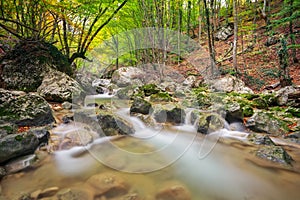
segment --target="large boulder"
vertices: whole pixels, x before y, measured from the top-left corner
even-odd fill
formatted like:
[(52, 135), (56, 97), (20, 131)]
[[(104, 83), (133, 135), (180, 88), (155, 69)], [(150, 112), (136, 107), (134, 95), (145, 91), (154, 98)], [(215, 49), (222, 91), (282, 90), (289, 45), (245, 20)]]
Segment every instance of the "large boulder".
[(30, 154), (34, 152), (38, 146), (39, 145), (39, 141), (36, 135), (32, 133), (22, 133), (18, 134), (12, 134), (8, 135), (0, 140), (0, 163), (2, 163), (10, 159), (18, 157), (24, 155)]
[(151, 108), (152, 108), (151, 104), (147, 101), (143, 99), (139, 98), (135, 98), (130, 108), (130, 111), (131, 115), (133, 113), (138, 113), (145, 114), (143, 115), (149, 114)]
[(278, 119), (271, 114), (266, 113), (262, 112), (256, 112), (253, 116), (248, 119), (247, 120), (245, 126), (253, 131), (261, 133), (266, 133), (270, 134), (274, 136), (278, 136), (285, 135), (287, 132), (288, 131), (284, 129), (284, 122), (279, 119)]
[(111, 79), (112, 83), (113, 83), (120, 87), (125, 87), (131, 85), (142, 85), (142, 80), (145, 74), (144, 73), (140, 68), (134, 67), (122, 67), (114, 72)]
[(35, 94), (27, 94), (23, 92), (15, 91), (11, 91), (0, 89), (0, 120), (13, 123), (22, 126), (40, 126), (50, 124), (55, 121), (50, 107), (46, 100), (39, 96)]
[(283, 88), (275, 92), (275, 96), (277, 99), (277, 104), (281, 106), (291, 105), (289, 106), (291, 106), (300, 108), (300, 87), (288, 86)]
[(89, 126), (93, 131), (97, 132), (99, 136), (103, 137), (103, 136), (124, 135), (132, 134), (134, 133), (134, 129), (132, 124), (125, 120), (111, 113), (104, 111), (102, 111), (96, 115), (93, 113), (89, 113), (89, 111), (81, 110), (75, 112), (74, 117), (74, 121), (77, 122), (82, 123)]
[(211, 85), (212, 89), (219, 92), (230, 92), (247, 93), (253, 93), (253, 92), (250, 88), (246, 87), (244, 82), (241, 80), (231, 75), (228, 75), (221, 78), (215, 80), (209, 81), (209, 85)]
[(65, 74), (61, 72), (54, 70), (49, 70), (49, 71), (45, 76), (41, 85), (38, 87), (37, 92), (48, 101), (62, 102), (67, 101), (71, 102), (73, 97), (72, 94), (76, 95), (80, 96), (80, 95), (83, 91), (82, 87), (80, 85), (77, 81)]
[(70, 74), (72, 73), (72, 68), (68, 62), (67, 58), (53, 45), (42, 41), (31, 41), (25, 40), (20, 42), (0, 60), (0, 64), (3, 65), (2, 76), (2, 85), (7, 89), (26, 91), (27, 92), (31, 91), (35, 91), (41, 84), (44, 77), (47, 72), (48, 68), (56, 69), (64, 72)]

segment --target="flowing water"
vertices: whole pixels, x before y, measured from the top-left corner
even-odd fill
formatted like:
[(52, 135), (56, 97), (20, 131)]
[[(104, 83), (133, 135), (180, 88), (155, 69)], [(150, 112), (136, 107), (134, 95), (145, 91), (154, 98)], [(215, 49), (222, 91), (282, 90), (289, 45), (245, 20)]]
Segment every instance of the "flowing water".
[[(300, 157), (299, 148), (292, 146), (286, 146), (287, 151), (294, 159), (293, 166), (283, 166), (256, 158), (252, 152), (256, 147), (246, 142), (247, 133), (224, 129), (206, 136), (196, 134), (196, 129), (188, 122), (181, 126), (154, 126), (150, 127), (138, 118), (129, 116), (129, 109), (119, 109), (118, 115), (133, 123), (136, 133), (131, 136), (120, 136), (95, 139), (92, 143), (84, 147), (76, 147), (66, 150), (59, 150), (45, 157), (38, 165), (21, 172), (7, 176), (1, 182), (2, 199), (17, 199), (24, 194), (55, 187), (61, 190), (69, 188), (78, 188), (94, 195), (96, 191), (87, 184), (87, 179), (96, 174), (109, 174), (120, 178), (125, 181), (128, 186), (128, 194), (118, 198), (118, 195), (101, 196), (90, 198), (93, 199), (159, 199), (158, 193), (165, 187), (179, 185), (185, 190), (179, 195), (177, 199), (210, 200), (265, 200), (300, 199), (299, 189), (300, 185)], [(81, 129), (74, 123), (62, 125), (52, 131), (56, 134), (63, 134), (76, 130), (79, 134)], [(164, 199), (175, 199), (172, 196)]]

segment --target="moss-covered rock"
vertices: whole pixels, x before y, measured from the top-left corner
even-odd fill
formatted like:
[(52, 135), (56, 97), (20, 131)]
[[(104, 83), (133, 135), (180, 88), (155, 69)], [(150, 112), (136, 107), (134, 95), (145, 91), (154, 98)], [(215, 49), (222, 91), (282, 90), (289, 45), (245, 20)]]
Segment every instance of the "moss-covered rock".
[(131, 114), (134, 113), (148, 114), (149, 114), (151, 108), (152, 108), (151, 104), (147, 101), (143, 99), (139, 98), (135, 98), (130, 108), (130, 112)]
[(4, 65), (2, 75), (5, 87), (8, 89), (16, 90), (20, 90), (28, 92), (32, 91), (36, 91), (41, 84), (44, 77), (46, 75), (49, 68), (55, 69), (71, 75), (73, 74), (73, 70), (66, 57), (53, 45), (43, 41), (36, 41), (22, 40), (10, 51), (0, 60), (0, 63)]
[(121, 99), (128, 99), (126, 100), (133, 99), (135, 97), (143, 97), (144, 95), (143, 91), (138, 88), (140, 87), (132, 85), (131, 85), (126, 87), (125, 87), (118, 90), (116, 96)]
[(141, 88), (142, 91), (144, 92), (145, 96), (151, 96), (152, 94), (156, 94), (160, 92), (161, 90), (154, 84), (145, 84), (147, 85), (143, 85)]
[(258, 98), (254, 98), (252, 101), (252, 105), (256, 108), (261, 109), (266, 109), (268, 108), (268, 104), (267, 103), (263, 98), (259, 97)]
[(265, 146), (261, 147), (257, 150), (256, 155), (257, 156), (264, 159), (269, 160), (273, 162), (274, 162), (286, 165), (291, 165), (291, 164), (293, 160), (292, 158), (282, 147), (278, 146)]
[(258, 112), (256, 112), (253, 116), (246, 120), (246, 127), (256, 132), (265, 133), (267, 133), (276, 136), (283, 135), (287, 133), (288, 131), (287, 127), (287, 123), (284, 121), (275, 117), (272, 113)]
[(168, 102), (173, 101), (173, 100), (169, 93), (165, 92), (157, 92), (159, 93), (152, 94), (150, 97), (150, 101), (155, 102)]
[(185, 121), (186, 114), (184, 110), (180, 108), (176, 107), (172, 109), (167, 111), (166, 113), (167, 117), (167, 122), (174, 124), (183, 124)]
[(252, 107), (248, 105), (244, 105), (246, 106), (242, 107), (243, 116), (246, 117), (251, 117), (254, 113), (254, 111)]
[(225, 121), (219, 114), (213, 113), (210, 114), (205, 114), (201, 116), (200, 117), (197, 126), (197, 132), (204, 134), (208, 134), (219, 130), (225, 127)]
[(46, 101), (41, 97), (35, 94), (26, 94), (21, 92), (13, 91), (9, 91), (0, 89), (0, 120), (1, 120), (16, 124), (20, 126), (40, 126), (49, 124), (54, 122), (54, 118), (52, 114), (52, 110)]
[(0, 163), (2, 163), (9, 160), (10, 159), (29, 154), (34, 152), (38, 146), (39, 145), (39, 141), (37, 137), (37, 136), (32, 133), (23, 133), (19, 134), (12, 134), (8, 135), (0, 140)]
[(14, 134), (18, 132), (17, 131), (18, 128), (16, 124), (4, 122), (0, 122), (0, 138), (4, 137), (5, 136), (10, 134)]

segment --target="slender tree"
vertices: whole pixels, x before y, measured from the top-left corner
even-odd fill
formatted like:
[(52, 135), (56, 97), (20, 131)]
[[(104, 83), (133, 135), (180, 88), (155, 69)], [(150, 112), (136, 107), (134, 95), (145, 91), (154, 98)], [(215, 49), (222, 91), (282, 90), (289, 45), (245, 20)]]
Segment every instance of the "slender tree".
[(238, 72), (237, 61), (237, 50), (238, 34), (238, 21), (237, 4), (237, 0), (233, 0), (232, 3), (233, 1), (233, 8), (234, 24), (234, 32), (233, 49), (233, 66), (236, 73)]

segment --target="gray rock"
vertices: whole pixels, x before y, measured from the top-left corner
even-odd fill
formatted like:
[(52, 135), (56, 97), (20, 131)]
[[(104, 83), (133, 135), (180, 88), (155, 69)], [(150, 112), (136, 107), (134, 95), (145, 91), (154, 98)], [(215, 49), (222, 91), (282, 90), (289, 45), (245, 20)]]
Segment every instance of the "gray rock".
[(20, 126), (40, 126), (50, 124), (54, 122), (54, 118), (52, 114), (52, 111), (48, 103), (41, 97), (35, 94), (26, 94), (14, 91), (10, 91), (2, 89), (0, 89), (0, 120), (1, 120), (16, 124)]
[(132, 124), (131, 124), (125, 120), (117, 116), (110, 113), (105, 112), (101, 113), (96, 116), (93, 115), (93, 113), (88, 113), (88, 111), (81, 110), (83, 111), (79, 111), (75, 112), (74, 116), (74, 120), (75, 122), (79, 122), (87, 125), (94, 131), (98, 133), (101, 137), (105, 136), (122, 135), (132, 134), (134, 133), (134, 129)]
[(142, 84), (142, 80), (145, 75), (143, 71), (139, 68), (135, 67), (122, 67), (114, 72), (112, 76), (111, 82), (115, 84), (120, 87), (125, 87), (131, 85), (137, 85), (141, 86)]
[(211, 87), (214, 90), (220, 92), (233, 92), (233, 91), (241, 93), (251, 93), (252, 95), (253, 91), (250, 88), (246, 87), (244, 82), (241, 80), (233, 76), (229, 75), (226, 76), (215, 80), (208, 81), (208, 83)]
[(3, 70), (1, 75), (6, 86), (6, 89), (16, 90), (20, 90), (28, 92), (35, 92), (41, 84), (44, 77), (47, 73), (48, 69), (51, 68), (71, 74), (72, 72), (72, 68), (68, 62), (68, 60), (56, 47), (51, 44), (42, 41), (38, 41), (20, 40), (12, 50), (7, 52), (3, 57), (0, 64), (3, 65)]
[(187, 86), (191, 88), (193, 87), (194, 84), (195, 86), (196, 78), (195, 76), (190, 76), (192, 75), (189, 76), (184, 80), (182, 84), (184, 85), (182, 86)]
[(262, 134), (250, 134), (248, 138), (250, 142), (251, 142), (257, 145), (267, 145), (271, 146), (270, 145), (274, 146), (275, 144), (270, 138), (268, 135)]
[(226, 40), (231, 36), (233, 35), (233, 30), (231, 26), (226, 26), (228, 27), (220, 27), (222, 28), (218, 31), (217, 32), (215, 36), (216, 39), (219, 40), (225, 41)]
[(235, 102), (231, 102), (226, 105), (226, 116), (225, 118), (228, 123), (230, 123), (238, 121), (243, 121), (243, 111), (239, 103)]
[(277, 104), (281, 106), (285, 106), (288, 105), (289, 101), (289, 95), (298, 91), (300, 90), (295, 88), (296, 87), (291, 86), (287, 86), (287, 87), (282, 88), (279, 90), (275, 92), (275, 96), (277, 99)]
[(95, 87), (101, 86), (106, 88), (110, 85), (111, 81), (110, 79), (96, 79), (92, 81), (92, 86)]
[(212, 114), (201, 115), (198, 121), (197, 126), (197, 132), (204, 134), (209, 134), (213, 132), (217, 131), (225, 127), (225, 120), (219, 115), (215, 113), (210, 113)]
[(73, 105), (72, 104), (72, 103), (65, 101), (67, 102), (63, 102), (62, 105), (62, 107), (67, 110), (71, 110)]
[(105, 136), (122, 135), (126, 135), (133, 134), (134, 132), (134, 130), (133, 125), (123, 119), (118, 117), (111, 114), (100, 114), (98, 115), (97, 116), (98, 122), (105, 135)]
[(16, 133), (18, 128), (16, 124), (10, 123), (0, 122), (0, 140), (3, 136), (4, 137), (9, 134), (13, 134)]
[(5, 64), (4, 68), (3, 69), (2, 77), (6, 86), (7, 89), (18, 90), (20, 90), (30, 92), (36, 91), (36, 90), (41, 84), (45, 73), (45, 69), (47, 69), (49, 65), (45, 64), (41, 64), (39, 61), (35, 60), (37, 61), (29, 61), (20, 67), (20, 64), (12, 63), (12, 62)]
[(268, 47), (276, 44), (280, 41), (278, 38), (273, 36), (274, 37), (268, 37), (267, 40), (264, 45)]
[(135, 98), (130, 108), (130, 113), (137, 113), (146, 114), (144, 115), (149, 114), (150, 110), (152, 107), (150, 103), (143, 99), (139, 98)]
[(282, 125), (281, 125), (279, 120), (275, 118), (270, 116), (270, 114), (267, 114), (262, 112), (258, 112), (256, 113), (246, 121), (246, 127), (252, 130), (253, 131), (261, 133), (267, 133), (275, 136), (279, 136), (283, 135), (287, 133), (287, 131), (283, 129)]
[(180, 108), (178, 108), (176, 107), (171, 110), (167, 110), (166, 114), (167, 118), (167, 122), (169, 122), (173, 124), (183, 124), (185, 122), (186, 114), (184, 110)]
[(293, 160), (292, 158), (282, 147), (278, 146), (265, 146), (261, 147), (257, 150), (256, 155), (257, 156), (264, 159), (269, 160), (273, 162), (274, 162), (286, 165), (291, 165), (291, 163)]
[(35, 128), (31, 128), (28, 132), (29, 133), (31, 133), (35, 135), (38, 139), (39, 140), (39, 144), (48, 144), (48, 141), (50, 137), (50, 134), (47, 127), (33, 127)]
[(81, 96), (79, 95), (83, 93), (83, 90), (79, 83), (75, 80), (67, 75), (61, 72), (53, 70), (49, 70), (49, 71), (45, 76), (42, 83), (37, 90), (38, 93), (47, 100), (49, 101), (62, 102), (67, 101), (72, 102), (72, 95)]
[(33, 153), (35, 151), (39, 144), (39, 140), (38, 140), (37, 136), (32, 133), (23, 133), (19, 134), (12, 134), (8, 135), (0, 140), (0, 163), (2, 163), (9, 160), (10, 159), (29, 154)]
[[(4, 168), (0, 166), (0, 181), (1, 179), (1, 178), (5, 176), (7, 174), (5, 168)], [(1, 187), (0, 189), (0, 195), (1, 193)]]
[(11, 161), (6, 164), (5, 165), (5, 169), (8, 175), (9, 174), (14, 173), (20, 171), (29, 167), (33, 165), (37, 159), (35, 155), (33, 153), (32, 155), (28, 155), (20, 157)]

